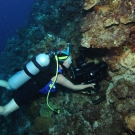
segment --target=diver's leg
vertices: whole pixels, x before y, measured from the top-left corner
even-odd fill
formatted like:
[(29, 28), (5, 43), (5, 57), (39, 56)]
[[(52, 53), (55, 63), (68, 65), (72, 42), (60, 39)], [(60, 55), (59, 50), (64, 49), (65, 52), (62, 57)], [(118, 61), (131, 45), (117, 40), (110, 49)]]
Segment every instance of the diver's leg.
[(1, 115), (5, 116), (14, 111), (20, 108), (16, 103), (13, 98), (9, 103), (4, 106), (0, 106), (0, 115)]
[(0, 80), (0, 85), (1, 87), (5, 87), (5, 88), (10, 90), (10, 87), (7, 81), (3, 80)]

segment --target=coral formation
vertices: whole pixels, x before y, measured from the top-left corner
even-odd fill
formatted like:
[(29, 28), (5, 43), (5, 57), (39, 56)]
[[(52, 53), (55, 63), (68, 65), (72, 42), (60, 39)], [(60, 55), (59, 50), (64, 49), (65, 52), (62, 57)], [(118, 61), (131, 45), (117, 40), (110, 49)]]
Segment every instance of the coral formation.
[[(33, 7), (32, 13), (30, 14), (29, 23), (27, 27), (22, 28), (17, 31), (18, 36), (11, 38), (7, 43), (6, 49), (2, 54), (0, 60), (1, 65), (0, 68), (1, 73), (0, 74), (2, 78), (7, 78), (14, 73), (14, 69), (18, 68), (20, 69), (25, 61), (31, 58), (32, 56), (42, 52), (48, 52), (55, 48), (56, 49), (63, 49), (70, 41), (72, 54), (74, 59), (79, 55), (78, 48), (81, 45), (88, 48), (92, 46), (92, 48), (88, 49), (88, 54), (87, 62), (93, 62), (105, 61), (108, 65), (108, 76), (100, 84), (100, 91), (96, 91), (89, 89), (85, 90), (82, 92), (72, 92), (72, 91), (59, 86), (57, 92), (50, 99), (53, 104), (51, 104), (52, 108), (58, 108), (54, 106), (57, 105), (62, 112), (58, 115), (57, 115), (50, 111), (46, 106), (45, 96), (39, 98), (32, 102), (19, 112), (16, 112), (5, 120), (3, 119), (0, 120), (1, 125), (0, 130), (3, 135), (7, 134), (12, 135), (14, 130), (19, 129), (14, 133), (23, 134), (32, 134), (61, 135), (77, 134), (78, 135), (93, 135), (97, 134), (104, 135), (119, 135), (117, 134), (126, 135), (132, 135), (135, 130), (135, 107), (134, 109), (135, 101), (135, 26), (135, 13), (134, 15), (135, 0), (129, 0), (85, 0), (84, 5), (85, 12), (82, 11), (83, 1), (81, 0), (73, 0), (75, 1), (67, 0), (63, 1), (59, 0), (56, 1), (52, 0), (36, 0)], [(106, 96), (106, 100), (95, 105), (94, 102), (102, 96)], [(12, 97), (11, 95), (1, 94), (4, 100), (4, 104), (8, 96)], [(22, 112), (28, 117), (23, 117)], [(19, 126), (18, 124), (18, 120), (21, 120)], [(4, 72), (6, 77), (2, 77)], [(17, 126), (13, 126), (16, 124), (17, 122)], [(80, 26), (81, 28), (81, 34), (80, 31)], [(81, 23), (82, 16), (83, 18)], [(103, 127), (105, 127), (103, 131)]]
[(134, 133), (135, 131), (135, 113), (134, 113), (130, 114), (130, 115), (125, 117), (125, 121), (129, 129), (133, 131)]
[[(42, 105), (40, 109), (40, 116), (47, 117), (51, 117), (53, 115), (53, 111), (51, 109), (50, 111), (50, 107), (49, 109), (46, 103)], [(56, 108), (58, 107), (54, 104), (50, 103), (49, 104), (52, 108)]]
[(60, 51), (61, 49), (65, 49), (67, 47), (67, 43), (64, 39), (57, 37), (53, 34), (49, 33), (47, 33), (41, 41), (37, 44), (33, 46), (33, 44), (29, 46), (31, 47), (28, 49), (29, 56), (28, 54), (28, 59), (30, 59), (35, 55), (36, 55), (40, 52), (49, 53), (51, 51)]
[(97, 4), (97, 3), (101, 1), (99, 0), (85, 0), (84, 5), (84, 9), (87, 10), (91, 8)]
[(88, 48), (91, 46), (94, 48), (108, 48), (117, 47), (121, 46), (124, 42), (129, 40), (130, 28), (130, 27), (134, 26), (129, 23), (133, 23), (135, 19), (134, 10), (134, 5), (132, 1), (128, 1), (116, 0), (117, 1), (111, 0), (103, 6), (102, 5), (94, 7), (95, 11), (96, 12), (90, 12), (85, 16), (83, 20), (83, 24), (81, 28), (81, 31), (83, 35), (83, 37), (81, 41), (81, 45)]
[(129, 74), (131, 74), (135, 73), (135, 68), (134, 70), (135, 64), (135, 54), (130, 51), (132, 50), (128, 50), (126, 51), (121, 55), (119, 63), (122, 64), (120, 65), (128, 70), (126, 71), (131, 73)]
[(116, 82), (114, 87), (112, 88), (108, 98), (109, 102), (113, 103), (116, 108), (116, 109), (120, 114), (124, 116), (129, 113), (134, 111), (135, 109), (133, 108), (134, 102), (134, 98), (135, 98), (134, 94), (134, 90), (135, 82), (130, 81), (132, 80), (126, 80), (129, 78), (125, 79), (123, 78), (119, 79), (117, 78), (118, 80)]
[(97, 107), (96, 106), (92, 107), (89, 103), (90, 102), (85, 102), (83, 105), (83, 109), (82, 116), (93, 125), (95, 121), (97, 121), (100, 117), (100, 109)]
[(31, 127), (31, 131), (34, 133), (44, 133), (48, 134), (49, 132), (49, 128), (53, 127), (53, 122), (52, 118), (48, 117), (37, 117), (35, 121), (33, 126)]

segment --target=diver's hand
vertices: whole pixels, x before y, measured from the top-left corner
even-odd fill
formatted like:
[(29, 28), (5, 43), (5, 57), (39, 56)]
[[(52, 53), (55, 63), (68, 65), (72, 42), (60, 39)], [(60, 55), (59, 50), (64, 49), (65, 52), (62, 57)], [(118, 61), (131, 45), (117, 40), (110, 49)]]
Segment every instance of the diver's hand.
[(88, 84), (91, 86), (89, 87), (95, 88), (93, 87), (97, 84), (94, 83)]

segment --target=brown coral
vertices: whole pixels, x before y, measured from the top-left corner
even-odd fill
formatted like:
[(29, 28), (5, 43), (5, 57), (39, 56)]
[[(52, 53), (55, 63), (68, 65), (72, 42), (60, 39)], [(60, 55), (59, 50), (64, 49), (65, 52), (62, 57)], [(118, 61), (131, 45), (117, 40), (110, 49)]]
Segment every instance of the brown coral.
[(134, 113), (130, 114), (130, 115), (125, 117), (125, 121), (127, 125), (128, 128), (134, 132), (135, 132), (135, 113)]
[[(104, 18), (104, 17), (100, 15), (96, 15), (95, 13), (89, 13), (84, 19), (84, 23), (82, 27), (81, 28), (81, 32), (83, 33), (83, 37), (81, 41), (81, 45), (87, 48), (88, 48), (92, 45), (93, 48), (107, 48), (118, 47), (122, 44), (123, 44), (126, 39), (128, 38), (129, 30), (127, 27), (127, 26), (119, 24), (119, 27), (111, 24), (117, 24), (117, 21), (113, 20), (110, 19), (112, 18)], [(104, 27), (109, 26), (112, 25), (111, 27), (106, 28)]]
[(87, 10), (91, 8), (97, 4), (97, 3), (101, 1), (99, 0), (85, 0), (84, 7), (85, 10)]
[[(107, 48), (118, 47), (122, 45), (123, 45), (126, 40), (129, 40), (130, 28), (132, 26), (131, 23), (135, 21), (135, 17), (134, 12), (133, 3), (134, 2), (130, 1), (114, 0), (116, 1), (109, 0), (111, 1), (101, 3), (106, 5), (102, 6), (101, 4), (100, 6), (96, 5), (94, 8), (94, 10), (95, 12), (90, 13), (90, 12), (87, 14), (83, 20), (83, 24), (81, 28), (81, 31), (83, 35), (83, 37), (81, 41), (81, 45), (87, 48), (88, 48), (91, 46), (94, 48)], [(91, 1), (86, 1), (88, 5), (88, 3)]]
[[(130, 51), (132, 50), (128, 50), (126, 51), (121, 55), (119, 63), (120, 63), (122, 67), (126, 68), (128, 73), (130, 74), (134, 74), (135, 72), (135, 67), (134, 69), (135, 65), (135, 54)], [(131, 78), (133, 76), (130, 76), (130, 78), (127, 77), (129, 79), (131, 79), (131, 82), (133, 78)]]
[(31, 128), (31, 131), (35, 133), (36, 132), (40, 132), (38, 131), (42, 132), (40, 131), (45, 132), (43, 131), (48, 132), (49, 131), (49, 127), (50, 129), (53, 125), (53, 121), (51, 117), (37, 117), (34, 124)]
[(127, 24), (135, 21), (134, 18), (135, 20), (134, 15), (130, 15), (126, 14), (120, 17), (120, 22), (124, 24)]

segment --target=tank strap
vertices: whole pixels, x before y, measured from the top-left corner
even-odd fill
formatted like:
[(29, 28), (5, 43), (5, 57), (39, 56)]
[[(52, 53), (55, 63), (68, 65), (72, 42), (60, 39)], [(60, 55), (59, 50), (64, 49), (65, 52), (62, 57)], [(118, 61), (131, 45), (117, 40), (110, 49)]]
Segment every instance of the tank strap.
[[(49, 67), (47, 66), (43, 67), (36, 61), (36, 57), (35, 55), (32, 59), (33, 64), (42, 72), (43, 72)], [(23, 68), (26, 74), (31, 77), (34, 77), (36, 75), (31, 74), (26, 67), (26, 66), (25, 64), (24, 68)]]
[(23, 68), (26, 74), (31, 77), (34, 77), (36, 75), (31, 74), (27, 69), (25, 64), (24, 68)]
[(43, 67), (36, 61), (36, 57), (35, 55), (32, 59), (32, 61), (37, 68), (41, 71), (43, 71), (41, 72), (45, 71), (45, 69), (49, 66)]
[(38, 68), (41, 72), (43, 67), (41, 66), (40, 65), (36, 60), (36, 56), (35, 55), (32, 59), (32, 61), (37, 68)]

